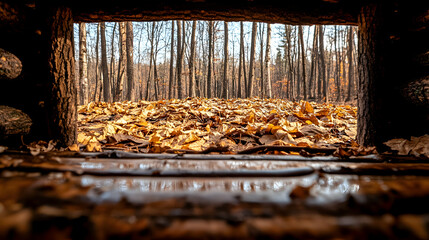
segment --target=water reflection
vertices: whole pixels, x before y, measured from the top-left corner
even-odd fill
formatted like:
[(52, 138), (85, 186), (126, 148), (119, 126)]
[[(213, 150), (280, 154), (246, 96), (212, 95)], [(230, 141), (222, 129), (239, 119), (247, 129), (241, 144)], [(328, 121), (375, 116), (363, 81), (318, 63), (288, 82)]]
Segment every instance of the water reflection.
[(114, 179), (107, 177), (83, 176), (80, 183), (85, 186), (93, 186), (104, 190), (124, 192), (242, 192), (247, 193), (270, 192), (280, 192), (291, 191), (293, 187), (298, 185), (307, 187), (312, 185), (317, 179), (317, 175), (313, 174), (308, 176), (289, 178), (226, 178), (161, 178), (139, 177), (115, 177)]
[(107, 160), (90, 160), (92, 161), (81, 162), (80, 166), (83, 170), (88, 169), (92, 169), (115, 170), (120, 169), (125, 171), (130, 170), (148, 170), (152, 169), (173, 170), (227, 170), (244, 170), (242, 169), (251, 170), (273, 170), (288, 167), (294, 167), (305, 166), (305, 163), (299, 163), (275, 161), (248, 161), (226, 160), (219, 161), (215, 160), (195, 160), (191, 161), (187, 160), (121, 160), (117, 161)]

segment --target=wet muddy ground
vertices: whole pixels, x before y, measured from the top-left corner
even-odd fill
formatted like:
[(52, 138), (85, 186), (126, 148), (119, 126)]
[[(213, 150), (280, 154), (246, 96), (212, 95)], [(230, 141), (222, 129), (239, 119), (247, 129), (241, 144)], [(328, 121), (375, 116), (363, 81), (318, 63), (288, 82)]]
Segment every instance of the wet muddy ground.
[(425, 239), (429, 238), (429, 164), (417, 159), (405, 159), (382, 156), (372, 156), (344, 159), (332, 157), (316, 157), (253, 155), (207, 155), (161, 154), (144, 155), (116, 152), (97, 154), (52, 153), (33, 156), (14, 152), (0, 154), (0, 239), (136, 239), (140, 238), (163, 239), (167, 238), (184, 239), (263, 239), (274, 238), (323, 239)]

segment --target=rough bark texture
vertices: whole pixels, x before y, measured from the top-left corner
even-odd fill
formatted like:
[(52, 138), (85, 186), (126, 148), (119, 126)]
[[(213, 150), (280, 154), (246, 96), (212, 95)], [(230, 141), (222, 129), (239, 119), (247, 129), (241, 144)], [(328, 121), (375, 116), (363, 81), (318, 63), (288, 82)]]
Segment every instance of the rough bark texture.
[(212, 68), (213, 54), (212, 52), (214, 47), (213, 44), (213, 25), (214, 25), (213, 21), (209, 21), (208, 34), (209, 47), (208, 62), (207, 80), (206, 85), (207, 83), (207, 97), (210, 98), (211, 98), (212, 94), (211, 86), (212, 72)]
[(182, 29), (181, 25), (182, 21), (176, 21), (177, 25), (177, 60), (176, 64), (177, 72), (176, 71), (177, 79), (177, 92), (178, 94), (177, 96), (180, 100), (182, 97), (182, 67), (183, 61), (184, 51), (182, 43)]
[(375, 39), (380, 19), (375, 16), (378, 6), (372, 5), (363, 8), (360, 16), (359, 17), (359, 25), (360, 29), (358, 38), (359, 44), (359, 71), (358, 94), (358, 126), (357, 141), (363, 145), (373, 145), (375, 142), (375, 134), (369, 134), (375, 131), (376, 122), (375, 113), (375, 93), (374, 84), (380, 73), (376, 68), (375, 64), (380, 64), (381, 59), (377, 59), (377, 48)]
[(170, 64), (169, 83), (169, 87), (168, 98), (170, 99), (174, 97), (173, 89), (174, 77), (174, 30), (175, 26), (174, 21), (171, 21), (171, 31), (170, 50)]
[[(423, 86), (429, 71), (429, 65), (418, 56), (428, 52), (429, 30), (428, 25), (419, 26), (419, 16), (428, 16), (426, 3), (403, 5), (399, 12), (397, 4), (391, 3), (377, 3), (364, 6), (359, 17), (359, 46), (358, 127), (357, 141), (363, 145), (376, 145), (383, 149), (383, 142), (393, 138), (419, 136), (429, 133), (429, 107), (426, 103), (415, 105), (416, 99), (423, 99), (412, 97), (415, 93), (411, 89), (415, 89), (423, 95), (425, 87), (413, 87), (418, 85)], [(414, 84), (415, 80), (421, 84)]]
[(48, 107), (48, 118), (51, 138), (57, 140), (60, 145), (67, 146), (76, 143), (77, 139), (77, 92), (74, 73), (73, 34), (73, 22), (71, 9), (64, 7), (47, 7), (46, 11), (47, 17), (46, 25), (47, 49), (48, 77), (51, 93), (47, 103)]
[(89, 92), (88, 79), (88, 70), (87, 49), (87, 41), (86, 24), (84, 23), (80, 23), (79, 26), (79, 83), (80, 93), (79, 91), (80, 97), (80, 104), (86, 104), (88, 101)]
[(133, 33), (133, 26), (132, 22), (127, 22), (126, 25), (126, 53), (127, 65), (126, 63), (127, 69), (127, 92), (126, 99), (128, 100), (132, 100), (134, 85), (134, 72), (133, 51), (133, 38), (134, 40)]
[(270, 66), (271, 42), (271, 24), (267, 24), (267, 36), (265, 54), (265, 67), (264, 65), (266, 75), (264, 79), (266, 79), (266, 97), (271, 98), (272, 96), (272, 88), (271, 79)]
[(11, 107), (5, 106), (0, 105), (0, 140), (5, 139), (12, 135), (21, 135), (30, 133), (30, 129), (32, 122), (29, 116), (20, 110)]
[(228, 76), (228, 22), (224, 22), (224, 54), (223, 73), (222, 92), (222, 98), (227, 99), (228, 97), (228, 83), (229, 85)]
[(246, 95), (246, 97), (252, 97), (253, 95), (253, 84), (254, 80), (255, 64), (255, 54), (256, 42), (257, 24), (255, 21), (252, 25), (252, 29), (251, 46), (249, 73), (248, 86), (248, 91)]
[[(142, 20), (146, 21), (161, 20), (217, 20), (240, 21), (260, 21), (276, 23), (299, 24), (357, 24), (357, 10), (358, 1), (337, 0), (333, 1), (319, 0), (297, 1), (285, 1), (281, 2), (272, 0), (258, 0), (250, 1), (244, 0), (228, 1), (230, 2), (212, 0), (202, 1), (194, 1), (180, 0), (172, 1), (168, 0), (150, 1), (152, 2), (142, 1), (125, 0), (119, 1), (111, 1), (95, 0), (90, 2), (82, 0), (69, 1), (75, 13), (75, 22), (86, 21), (90, 22), (97, 21), (123, 21)], [(226, 12), (226, 5), (228, 9)]]
[(109, 102), (110, 100), (110, 84), (108, 70), (107, 56), (106, 39), (105, 31), (106, 31), (104, 22), (102, 22), (101, 24), (100, 22), (101, 48), (101, 65), (103, 81), (103, 93), (104, 101)]
[(17, 78), (21, 73), (22, 69), (22, 64), (20, 60), (13, 54), (0, 48), (0, 80), (9, 80)]
[(127, 60), (126, 58), (127, 54), (126, 43), (126, 23), (124, 22), (120, 22), (119, 25), (119, 54), (120, 52), (119, 58), (119, 62), (117, 75), (117, 79), (115, 88), (114, 101), (116, 102), (121, 101), (122, 97), (123, 87), (125, 78), (126, 70), (126, 64)]
[(196, 96), (195, 86), (196, 84), (195, 80), (194, 61), (195, 55), (196, 35), (196, 30), (197, 22), (195, 21), (194, 20), (192, 24), (191, 41), (189, 63), (189, 96), (192, 97)]

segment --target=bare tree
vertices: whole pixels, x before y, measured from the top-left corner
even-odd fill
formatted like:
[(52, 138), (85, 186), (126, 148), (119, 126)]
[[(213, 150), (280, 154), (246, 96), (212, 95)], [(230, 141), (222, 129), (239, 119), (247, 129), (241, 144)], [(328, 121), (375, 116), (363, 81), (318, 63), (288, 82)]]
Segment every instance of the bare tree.
[(123, 90), (123, 86), (125, 77), (126, 65), (126, 57), (127, 53), (126, 46), (126, 23), (124, 22), (120, 22), (119, 25), (119, 56), (118, 69), (114, 94), (114, 101), (116, 102), (121, 100)]
[[(242, 92), (242, 67), (244, 63), (243, 60), (242, 56), (244, 53), (244, 45), (243, 41), (244, 37), (243, 28), (243, 22), (240, 22), (240, 40), (239, 59), (238, 73), (237, 90), (237, 97), (240, 98), (242, 97), (241, 90)], [(244, 74), (245, 75), (246, 75), (245, 71)]]
[(252, 30), (251, 47), (250, 60), (248, 86), (248, 91), (246, 95), (246, 97), (252, 97), (253, 95), (253, 85), (254, 79), (255, 65), (254, 67), (255, 61), (255, 55), (256, 39), (257, 27), (257, 23), (253, 21)]
[(208, 32), (209, 38), (208, 36), (209, 46), (208, 66), (207, 77), (207, 97), (210, 98), (211, 98), (212, 94), (211, 93), (211, 86), (213, 62), (213, 47), (214, 49), (213, 42), (214, 44), (213, 35), (213, 28), (214, 24), (213, 21), (209, 21), (208, 23), (209, 25)]
[(266, 77), (263, 79), (266, 79), (266, 95), (268, 98), (272, 98), (272, 86), (271, 82), (270, 65), (270, 60), (271, 36), (271, 24), (268, 23), (267, 26), (267, 38), (266, 43), (265, 62), (265, 69)]
[(103, 79), (103, 91), (104, 101), (109, 102), (110, 100), (110, 84), (108, 71), (107, 54), (106, 43), (105, 28), (105, 24), (106, 23), (102, 22), (98, 24), (100, 24), (101, 38), (101, 52), (102, 64), (101, 62), (102, 69), (103, 75), (102, 73)]
[(87, 38), (86, 23), (80, 23), (79, 26), (79, 81), (80, 93), (79, 91), (80, 97), (80, 104), (86, 104), (88, 101), (89, 86), (88, 85), (88, 69), (87, 48)]
[(353, 59), (354, 43), (354, 39), (353, 28), (351, 27), (349, 27), (348, 40), (348, 60), (349, 64), (348, 79), (348, 83), (347, 96), (346, 101), (351, 101), (354, 94), (354, 66), (353, 62), (354, 58)]
[(97, 101), (97, 95), (98, 89), (100, 89), (99, 93), (98, 97), (99, 95), (98, 101), (100, 101), (101, 97), (102, 85), (98, 86), (99, 84), (99, 75), (98, 77), (99, 69), (99, 46), (100, 28), (100, 24), (97, 24), (96, 42), (95, 51), (96, 58), (95, 69), (95, 89), (94, 94), (93, 101)]
[[(324, 91), (319, 91), (322, 92), (326, 102), (328, 102), (329, 89), (328, 88), (328, 82), (326, 76), (325, 58), (324, 39), (324, 30), (323, 26), (319, 26), (320, 28), (318, 33), (319, 37), (319, 53), (320, 69), (319, 73), (321, 76), (322, 84), (320, 85), (320, 89), (322, 90), (322, 86), (323, 86), (323, 90)], [(319, 95), (322, 96), (322, 94)]]
[(133, 93), (134, 89), (134, 69), (133, 50), (134, 52), (133, 43), (134, 39), (133, 24), (132, 22), (127, 22), (126, 25), (126, 45), (127, 73), (127, 92), (126, 99), (128, 100), (132, 100)]
[(306, 59), (305, 54), (305, 50), (303, 36), (303, 28), (301, 24), (298, 28), (299, 41), (301, 49), (302, 73), (302, 78), (303, 90), (304, 100), (307, 100), (307, 95), (306, 78), (305, 63)]
[(152, 27), (150, 28), (148, 28), (148, 34), (150, 29), (149, 39), (150, 45), (150, 50), (149, 65), (149, 69), (147, 81), (146, 91), (145, 96), (145, 100), (151, 100), (150, 97), (150, 93), (149, 89), (151, 88), (151, 78), (152, 68), (154, 53), (154, 48), (155, 28), (156, 22), (152, 22)]
[(182, 71), (183, 63), (184, 49), (182, 35), (182, 25), (181, 27), (182, 21), (176, 21), (177, 27), (177, 54), (178, 52), (177, 59), (176, 67), (177, 73), (176, 72), (177, 78), (177, 84), (178, 98), (181, 99), (182, 97)]
[(227, 99), (228, 97), (228, 24), (225, 20), (224, 25), (224, 59), (223, 74), (222, 93), (222, 98)]
[(315, 93), (314, 88), (316, 84), (315, 78), (316, 79), (315, 74), (316, 76), (316, 69), (317, 53), (318, 53), (317, 48), (317, 42), (318, 30), (318, 26), (314, 26), (313, 39), (313, 45), (311, 53), (311, 63), (309, 81), (309, 93), (310, 99), (314, 99), (314, 98)]
[(174, 27), (175, 29), (174, 21), (171, 21), (171, 33), (170, 58), (170, 66), (169, 85), (169, 89), (168, 98), (170, 99), (174, 97), (173, 89), (174, 77), (174, 38)]
[(195, 54), (196, 34), (196, 30), (197, 22), (194, 20), (192, 24), (191, 43), (190, 49), (189, 68), (189, 96), (192, 97), (196, 96), (195, 85), (196, 85), (195, 80), (195, 69), (194, 65), (195, 59)]

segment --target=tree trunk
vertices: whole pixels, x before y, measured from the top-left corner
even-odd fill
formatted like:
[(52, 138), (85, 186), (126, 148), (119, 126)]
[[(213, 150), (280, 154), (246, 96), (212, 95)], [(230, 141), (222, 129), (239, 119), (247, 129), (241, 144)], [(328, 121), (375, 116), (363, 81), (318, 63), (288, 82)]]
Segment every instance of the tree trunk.
[(209, 25), (208, 31), (209, 39), (208, 37), (209, 45), (209, 50), (208, 63), (207, 82), (207, 97), (210, 98), (212, 97), (211, 90), (212, 71), (213, 56), (212, 52), (213, 48), (213, 21), (209, 21), (208, 25)]
[(183, 58), (183, 54), (184, 52), (182, 48), (182, 26), (181, 28), (182, 21), (176, 21), (177, 27), (177, 61), (176, 66), (177, 74), (176, 72), (177, 78), (177, 86), (178, 98), (181, 99), (182, 97), (182, 72)]
[(264, 46), (264, 39), (263, 41), (264, 35), (264, 24), (262, 23), (260, 23), (259, 35), (260, 41), (260, 90), (261, 98), (265, 98), (266, 96), (265, 91), (266, 93), (265, 84), (266, 84), (264, 78), (265, 77), (264, 70), (264, 50), (263, 52)]
[(115, 102), (121, 101), (125, 76), (127, 59), (126, 58), (127, 53), (126, 44), (126, 22), (120, 22), (119, 25), (119, 56), (118, 69), (116, 85), (114, 99)]
[(286, 60), (288, 67), (288, 69), (286, 68), (288, 71), (288, 90), (289, 88), (288, 94), (288, 98), (290, 98), (293, 102), (294, 100), (294, 71), (293, 73), (294, 68), (291, 55), (292, 54), (291, 51), (291, 26), (285, 25), (285, 33), (286, 43), (287, 43), (285, 46), (285, 56), (287, 56), (287, 60)]
[(154, 77), (154, 89), (155, 93), (154, 98), (156, 100), (158, 100), (159, 96), (159, 93), (158, 78), (159, 80), (157, 66), (156, 62), (157, 56), (156, 58), (157, 54), (155, 49), (155, 53), (153, 57), (153, 61)]
[(323, 90), (322, 92), (325, 99), (325, 102), (328, 102), (328, 83), (326, 77), (325, 55), (324, 42), (324, 31), (323, 26), (320, 26), (319, 33), (318, 31), (319, 39), (319, 53), (320, 67), (320, 71), (319, 73), (322, 77), (321, 76), (322, 80)]
[(115, 85), (116, 87), (115, 78), (115, 57), (114, 59), (115, 51), (114, 43), (115, 37), (115, 32), (117, 23), (115, 22), (113, 26), (112, 33), (111, 47), (110, 66), (110, 83), (111, 89), (108, 89), (112, 95), (112, 100), (114, 100), (115, 96)]
[(341, 79), (340, 75), (341, 69), (341, 55), (339, 51), (338, 44), (338, 30), (336, 25), (335, 28), (334, 42), (336, 58), (335, 64), (336, 63), (335, 71), (336, 81), (335, 79), (336, 84), (336, 88), (337, 92), (336, 102), (339, 102), (341, 99)]
[(227, 99), (228, 97), (228, 55), (228, 24), (225, 20), (224, 25), (224, 59), (223, 74), (222, 93), (222, 97), (223, 99)]
[(301, 52), (302, 70), (302, 80), (303, 92), (303, 96), (304, 100), (307, 100), (307, 92), (306, 77), (306, 73), (305, 64), (306, 60), (304, 44), (303, 33), (303, 28), (301, 24), (298, 29), (299, 38), (300, 42)]
[(248, 88), (247, 96), (245, 97), (252, 97), (253, 95), (253, 89), (254, 77), (255, 65), (254, 67), (255, 61), (255, 55), (256, 39), (257, 27), (257, 23), (255, 22), (253, 22), (252, 29), (251, 46), (251, 50), (249, 71)]
[(100, 24), (101, 38), (101, 55), (102, 61), (101, 65), (102, 69), (103, 85), (103, 93), (105, 103), (110, 101), (110, 84), (108, 71), (107, 54), (106, 42), (105, 29), (105, 24), (103, 21), (102, 23), (98, 23)]
[(247, 79), (246, 64), (245, 52), (244, 41), (244, 29), (243, 22), (240, 22), (240, 46), (242, 50), (241, 54), (242, 62), (243, 73), (244, 89), (244, 94), (243, 96), (247, 98), (248, 96), (248, 90), (249, 88)]
[(193, 21), (192, 25), (191, 42), (190, 51), (189, 70), (189, 95), (190, 97), (194, 97), (196, 96), (195, 85), (196, 85), (195, 78), (195, 69), (194, 65), (195, 59), (195, 54), (196, 34), (196, 26), (197, 22), (195, 21)]
[(151, 32), (149, 37), (150, 47), (149, 66), (148, 76), (147, 81), (145, 97), (146, 102), (151, 100), (150, 96), (151, 82), (152, 74), (151, 76), (152, 71), (152, 67), (154, 54), (155, 28), (156, 23), (155, 20), (152, 24)]
[(267, 26), (267, 36), (266, 45), (265, 62), (265, 66), (266, 78), (265, 76), (266, 81), (267, 91), (266, 95), (268, 98), (272, 98), (272, 86), (271, 82), (270, 65), (270, 60), (271, 36), (271, 24), (268, 23)]
[[(243, 24), (244, 23), (240, 22), (240, 40), (239, 59), (238, 73), (237, 90), (237, 98), (241, 98), (242, 96), (241, 92), (242, 90), (242, 67), (243, 63), (244, 63), (242, 59), (242, 55), (244, 51), (243, 42)], [(244, 74), (245, 76), (245, 73)]]
[(86, 104), (88, 101), (88, 68), (87, 53), (87, 49), (86, 24), (84, 23), (80, 23), (79, 26), (79, 89), (80, 101), (79, 101), (81, 105)]
[(47, 100), (48, 118), (51, 138), (56, 139), (61, 146), (68, 146), (77, 142), (77, 92), (75, 78), (73, 36), (73, 18), (71, 9), (64, 7), (55, 7), (47, 6), (47, 16), (44, 33), (46, 33), (47, 52), (48, 74), (47, 78), (50, 84), (51, 94)]
[(170, 99), (174, 97), (173, 89), (174, 79), (174, 27), (175, 29), (174, 21), (171, 21), (171, 34), (170, 53), (170, 66), (169, 83), (169, 87), (168, 98)]
[(316, 84), (316, 63), (315, 65), (317, 58), (317, 35), (318, 27), (316, 26), (314, 26), (313, 41), (313, 46), (311, 54), (311, 62), (309, 82), (309, 95), (310, 99), (314, 99), (315, 97), (315, 93), (314, 88)]
[(97, 100), (97, 93), (99, 88), (100, 90), (98, 94), (99, 97), (98, 100), (99, 102), (101, 98), (101, 91), (102, 89), (101, 84), (99, 81), (99, 68), (100, 70), (99, 61), (99, 46), (100, 28), (100, 24), (97, 24), (97, 31), (95, 51), (96, 56), (96, 60), (95, 67), (96, 65), (95, 74), (95, 88), (93, 100), (95, 103)]
[(127, 74), (127, 90), (126, 99), (128, 100), (132, 100), (133, 93), (134, 89), (134, 69), (133, 50), (134, 52), (133, 43), (134, 39), (133, 24), (132, 22), (127, 22), (126, 25), (126, 44)]
[(354, 43), (353, 28), (351, 27), (349, 27), (348, 40), (348, 56), (347, 54), (349, 64), (348, 77), (348, 83), (347, 96), (346, 101), (351, 101), (355, 93), (354, 92), (354, 68), (353, 59)]

